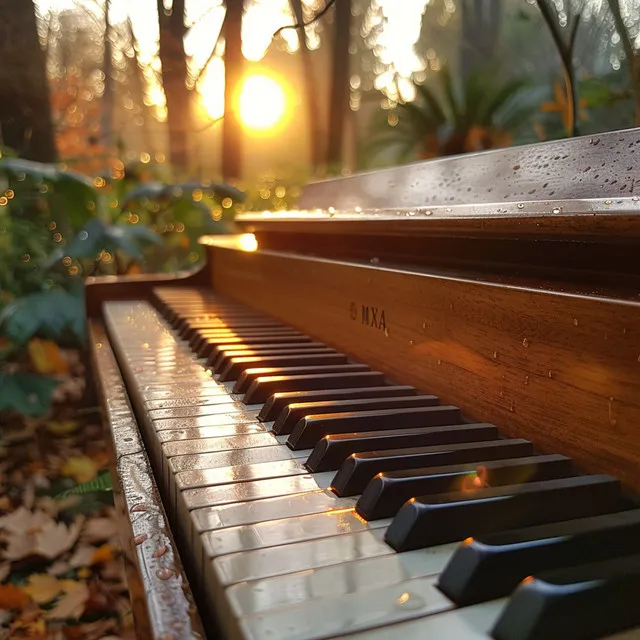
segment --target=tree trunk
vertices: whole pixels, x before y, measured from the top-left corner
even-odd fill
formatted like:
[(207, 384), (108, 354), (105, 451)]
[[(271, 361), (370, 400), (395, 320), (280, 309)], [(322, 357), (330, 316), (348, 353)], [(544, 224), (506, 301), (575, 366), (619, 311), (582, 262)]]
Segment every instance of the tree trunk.
[(103, 145), (106, 149), (110, 149), (113, 143), (112, 136), (114, 101), (113, 55), (112, 51), (110, 14), (111, 4), (111, 0), (105, 0), (104, 13), (104, 33), (103, 58), (104, 90), (101, 109), (101, 136)]
[(157, 0), (160, 29), (160, 42), (159, 53), (162, 66), (162, 77), (167, 109), (167, 118), (169, 133), (169, 155), (172, 166), (181, 171), (185, 171), (189, 164), (188, 136), (191, 120), (191, 94), (186, 84), (187, 78), (187, 64), (183, 41), (186, 31), (184, 22), (185, 8), (185, 0), (173, 0), (172, 10), (168, 11), (164, 9), (163, 0)]
[(222, 131), (222, 169), (224, 181), (241, 179), (242, 167), (242, 127), (239, 114), (239, 97), (244, 71), (244, 58), (242, 54), (242, 34), (243, 0), (226, 0), (226, 12), (222, 29), (222, 33), (225, 39), (225, 59), (224, 117)]
[(350, 74), (349, 55), (351, 8), (351, 0), (336, 0), (334, 18), (334, 30), (333, 53), (330, 95), (327, 158), (327, 165), (331, 171), (341, 167), (346, 115), (349, 108), (349, 86)]
[(502, 15), (502, 0), (464, 0), (461, 6), (462, 18), (462, 31), (460, 39), (461, 49), (460, 63), (462, 76), (464, 78), (477, 69), (490, 63), (494, 54), (499, 34)]
[[(299, 28), (297, 32), (300, 43), (300, 54), (304, 78), (304, 88), (306, 99), (309, 123), (310, 153), (312, 172), (315, 176), (323, 162), (322, 127), (320, 111), (320, 101), (318, 93), (313, 62), (311, 58), (311, 51), (308, 44), (305, 28)], [(304, 24), (304, 17), (302, 0), (289, 0), (297, 24)]]
[(35, 8), (32, 0), (0, 0), (0, 142), (16, 151), (25, 158), (45, 162), (55, 161), (56, 155), (53, 126), (51, 119), (49, 87), (46, 72), (46, 56), (40, 45), (38, 38)]

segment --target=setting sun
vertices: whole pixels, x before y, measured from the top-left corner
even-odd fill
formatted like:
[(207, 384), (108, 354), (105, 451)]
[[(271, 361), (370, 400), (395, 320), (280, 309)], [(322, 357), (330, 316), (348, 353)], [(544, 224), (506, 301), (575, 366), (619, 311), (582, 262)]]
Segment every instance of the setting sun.
[(243, 83), (239, 101), (240, 117), (244, 125), (249, 128), (261, 130), (273, 127), (283, 118), (286, 108), (286, 98), (285, 93), (281, 85), (273, 79), (264, 75), (250, 75)]

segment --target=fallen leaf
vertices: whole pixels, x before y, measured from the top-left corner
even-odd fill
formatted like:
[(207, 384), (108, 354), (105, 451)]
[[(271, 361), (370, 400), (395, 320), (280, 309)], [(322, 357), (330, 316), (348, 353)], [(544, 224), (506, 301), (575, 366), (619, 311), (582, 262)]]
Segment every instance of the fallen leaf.
[(92, 459), (84, 455), (82, 456), (73, 456), (68, 458), (62, 466), (60, 472), (62, 476), (72, 478), (79, 484), (85, 483), (95, 478), (98, 472), (98, 467)]
[(36, 605), (32, 603), (32, 609), (27, 610), (19, 617), (15, 620), (11, 627), (11, 637), (29, 638), (31, 640), (46, 640), (46, 630), (45, 621), (41, 616), (42, 612)]
[(43, 374), (69, 374), (69, 364), (56, 343), (48, 340), (42, 340), (34, 337), (28, 344), (28, 351), (30, 359), (36, 371)]
[(59, 582), (64, 586), (65, 594), (58, 602), (54, 608), (45, 613), (45, 617), (50, 620), (56, 620), (77, 619), (83, 614), (86, 602), (89, 597), (89, 589), (85, 583), (67, 580)]
[(113, 559), (115, 554), (117, 550), (111, 545), (107, 543), (103, 545), (96, 549), (92, 557), (91, 564), (101, 564), (109, 562)]
[(117, 522), (111, 518), (91, 518), (86, 523), (81, 534), (81, 540), (89, 542), (98, 542), (110, 540), (118, 535), (118, 531)]
[(67, 527), (64, 523), (57, 523), (48, 526), (42, 530), (38, 537), (39, 539), (36, 548), (36, 553), (45, 557), (52, 559), (67, 551), (74, 545), (78, 538), (83, 522), (81, 518)]
[(52, 521), (51, 517), (42, 511), (38, 511), (32, 512), (22, 506), (11, 513), (0, 518), (0, 528), (10, 533), (23, 535), (41, 530), (46, 525)]
[(7, 547), (4, 552), (4, 558), (14, 561), (33, 555), (38, 555), (46, 558), (53, 559), (67, 551), (75, 544), (81, 529), (83, 520), (79, 519), (68, 527), (63, 523), (57, 523), (47, 516), (45, 524), (35, 531), (14, 533), (6, 537)]
[(47, 571), (50, 575), (58, 577), (63, 575), (69, 572), (72, 568), (70, 562), (65, 560), (56, 561), (48, 567)]
[(81, 423), (79, 421), (71, 420), (69, 421), (49, 421), (46, 425), (46, 430), (54, 435), (58, 436), (69, 435), (76, 432), (81, 427)]
[(87, 545), (79, 546), (74, 552), (69, 561), (69, 565), (73, 568), (86, 567), (91, 565), (93, 556), (97, 548)]
[(0, 609), (14, 610), (20, 610), (26, 607), (30, 600), (29, 595), (20, 588), (8, 583), (7, 585), (0, 585)]
[(60, 583), (55, 577), (47, 574), (33, 574), (29, 576), (29, 580), (26, 586), (21, 589), (26, 593), (38, 604), (44, 604), (50, 602), (60, 594), (62, 590)]

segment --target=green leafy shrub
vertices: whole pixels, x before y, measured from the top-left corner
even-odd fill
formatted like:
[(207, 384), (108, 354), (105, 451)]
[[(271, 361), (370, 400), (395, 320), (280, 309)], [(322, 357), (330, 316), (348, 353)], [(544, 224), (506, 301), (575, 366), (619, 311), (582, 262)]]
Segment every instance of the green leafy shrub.
[(144, 271), (172, 271), (195, 265), (200, 256), (197, 238), (205, 233), (226, 233), (230, 228), (232, 211), (245, 195), (229, 185), (188, 183), (171, 184), (149, 179), (134, 165), (92, 179), (63, 167), (24, 160), (3, 152), (0, 162), (0, 412), (12, 411), (27, 415), (42, 415), (47, 412), (57, 380), (29, 370), (28, 343), (35, 338), (54, 341), (62, 346), (77, 347), (82, 345), (85, 334), (83, 278), (95, 275), (119, 275)]

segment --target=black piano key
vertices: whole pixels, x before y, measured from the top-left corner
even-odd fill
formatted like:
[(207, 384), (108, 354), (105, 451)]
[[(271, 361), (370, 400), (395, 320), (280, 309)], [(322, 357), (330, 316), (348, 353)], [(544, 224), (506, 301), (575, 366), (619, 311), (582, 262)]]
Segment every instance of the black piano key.
[(304, 337), (301, 333), (290, 329), (275, 329), (271, 330), (265, 329), (264, 330), (246, 331), (229, 331), (205, 334), (198, 334), (188, 342), (192, 350), (198, 353), (202, 351), (205, 347), (209, 348), (223, 343), (228, 343), (234, 340), (239, 340), (249, 342), (253, 340), (260, 339), (264, 342), (270, 337), (277, 338), (288, 337), (295, 338)]
[(199, 357), (204, 358), (208, 358), (215, 355), (221, 351), (228, 350), (232, 347), (241, 345), (249, 348), (260, 345), (273, 345), (299, 343), (310, 343), (312, 339), (303, 335), (283, 335), (262, 336), (231, 338), (219, 343), (211, 342), (207, 342), (200, 346), (195, 350)]
[(210, 367), (214, 372), (218, 373), (222, 371), (233, 357), (247, 357), (285, 353), (294, 354), (299, 352), (303, 353), (322, 350), (332, 352), (336, 352), (322, 343), (313, 341), (301, 343), (287, 343), (272, 345), (232, 345), (229, 349), (218, 352), (207, 359), (206, 365)]
[(370, 369), (367, 365), (355, 363), (338, 364), (320, 366), (313, 365), (303, 366), (261, 367), (249, 368), (244, 371), (237, 380), (233, 389), (233, 393), (239, 394), (244, 393), (249, 389), (255, 380), (269, 376), (291, 376), (314, 375), (320, 375), (336, 373), (349, 373), (370, 371)]
[(282, 411), (275, 421), (272, 430), (276, 435), (286, 435), (291, 433), (300, 420), (309, 415), (316, 415), (357, 411), (365, 411), (412, 407), (433, 406), (439, 400), (433, 395), (416, 395), (412, 396), (369, 398), (292, 403)]
[(510, 439), (472, 443), (467, 443), (359, 453), (354, 454), (344, 461), (332, 482), (332, 488), (336, 494), (342, 497), (363, 493), (368, 482), (372, 480), (378, 473), (459, 464), (534, 455), (533, 445), (529, 441), (521, 439)]
[(356, 505), (356, 510), (364, 519), (371, 520), (392, 517), (406, 501), (415, 496), (429, 495), (459, 491), (472, 491), (481, 487), (490, 487), (545, 480), (573, 476), (575, 472), (571, 459), (560, 455), (543, 455), (499, 460), (494, 460), (431, 468), (378, 474), (368, 483)]
[(628, 555), (600, 562), (553, 571), (543, 572), (536, 576), (526, 578), (516, 591), (501, 614), (491, 633), (496, 640), (594, 640), (622, 632), (640, 625), (640, 609), (638, 598), (640, 591), (640, 555)]
[(619, 481), (609, 476), (593, 475), (492, 488), (483, 488), (470, 492), (458, 492), (413, 498), (402, 507), (387, 530), (384, 540), (398, 552), (452, 542), (474, 536), (509, 529), (542, 524), (612, 512), (621, 509), (622, 501)]
[(276, 393), (268, 399), (258, 416), (259, 421), (274, 421), (288, 405), (293, 403), (360, 398), (367, 398), (416, 395), (417, 391), (414, 387), (403, 385), (389, 385), (387, 386), (364, 387), (329, 389)]
[(362, 387), (375, 387), (383, 385), (385, 381), (383, 373), (378, 372), (367, 371), (363, 372), (335, 374), (288, 376), (269, 376), (256, 379), (242, 399), (245, 404), (264, 403), (272, 394), (293, 391), (305, 391), (326, 389)]
[(220, 318), (215, 321), (188, 323), (178, 332), (180, 338), (189, 342), (196, 335), (209, 331), (216, 330), (228, 330), (270, 329), (284, 327), (280, 322), (266, 319), (261, 320), (249, 318), (238, 318), (224, 319)]
[(219, 378), (221, 382), (237, 380), (245, 369), (259, 367), (275, 367), (292, 366), (313, 365), (346, 364), (348, 360), (347, 356), (330, 349), (319, 349), (296, 352), (275, 353), (258, 355), (238, 356), (230, 358), (225, 366), (219, 373)]
[(312, 448), (325, 436), (331, 434), (373, 431), (382, 429), (386, 429), (451, 425), (462, 422), (461, 412), (457, 407), (447, 406), (436, 406), (438, 401), (437, 396), (432, 396), (431, 406), (390, 409), (374, 411), (359, 411), (321, 415), (311, 415), (300, 420), (287, 439), (286, 444), (293, 450)]
[(411, 446), (434, 446), (448, 444), (494, 440), (498, 439), (500, 433), (494, 425), (480, 423), (478, 424), (450, 425), (439, 427), (426, 427), (399, 429), (392, 429), (377, 431), (327, 435), (317, 443), (304, 465), (312, 472), (336, 470), (352, 454), (379, 450), (402, 449)]
[(595, 562), (636, 552), (640, 536), (640, 508), (616, 513), (508, 531), (496, 534), (470, 538), (462, 544), (452, 557), (439, 579), (438, 587), (458, 605), (464, 606), (506, 596), (527, 576), (545, 571)]

